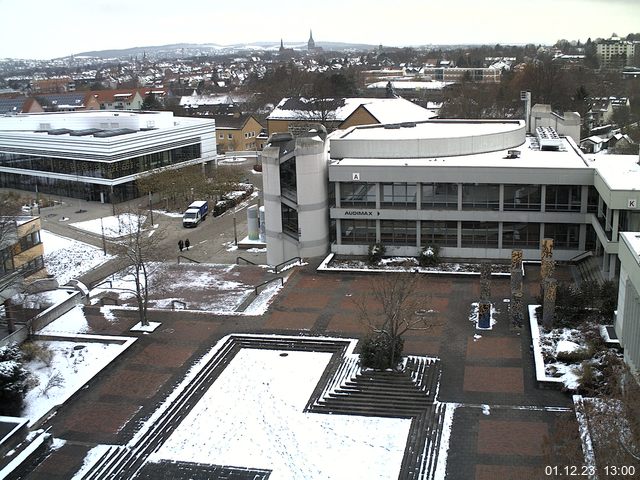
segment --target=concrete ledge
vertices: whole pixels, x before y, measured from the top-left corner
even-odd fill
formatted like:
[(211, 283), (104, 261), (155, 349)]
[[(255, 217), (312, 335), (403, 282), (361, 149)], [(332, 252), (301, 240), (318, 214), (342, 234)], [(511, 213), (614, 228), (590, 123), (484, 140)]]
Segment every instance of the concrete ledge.
[(546, 375), (540, 340), (539, 328), (535, 310), (539, 305), (528, 305), (529, 319), (532, 341), (536, 378), (539, 386), (558, 389), (564, 388), (564, 384), (561, 378), (550, 377)]

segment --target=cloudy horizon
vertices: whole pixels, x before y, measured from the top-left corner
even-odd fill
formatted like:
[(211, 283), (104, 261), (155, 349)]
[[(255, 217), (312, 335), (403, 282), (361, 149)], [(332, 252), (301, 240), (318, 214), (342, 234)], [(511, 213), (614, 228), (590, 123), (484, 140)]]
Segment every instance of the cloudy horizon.
[(240, 8), (235, 5), (218, 5), (205, 0), (191, 0), (183, 10), (177, 10), (175, 4), (160, 0), (150, 5), (114, 0), (95, 0), (88, 9), (86, 1), (66, 0), (61, 4), (36, 0), (26, 3), (15, 0), (0, 0), (0, 9), (8, 20), (0, 31), (0, 58), (21, 58), (44, 59), (63, 57), (82, 52), (185, 43), (226, 45), (263, 42), (279, 42), (281, 38), (288, 44), (306, 42), (311, 29), (316, 42), (336, 42), (394, 46), (474, 44), (539, 44), (550, 45), (561, 39), (585, 41), (589, 38), (608, 38), (613, 33), (623, 36), (640, 31), (636, 21), (640, 16), (640, 1), (634, 0), (486, 0), (482, 3), (472, 0), (462, 0), (446, 3), (429, 0), (409, 0), (394, 3), (378, 0), (326, 0), (318, 8), (310, 8), (308, 3), (291, 0), (279, 0), (270, 5), (254, 0), (245, 0)]

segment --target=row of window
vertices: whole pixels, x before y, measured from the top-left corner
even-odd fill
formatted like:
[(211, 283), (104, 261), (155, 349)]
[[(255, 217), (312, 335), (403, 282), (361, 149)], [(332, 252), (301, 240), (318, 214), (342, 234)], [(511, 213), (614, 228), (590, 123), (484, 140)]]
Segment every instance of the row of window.
[[(244, 137), (245, 139), (254, 138), (257, 134), (253, 131), (249, 131), (251, 132), (246, 132), (244, 133)], [(233, 140), (233, 136), (232, 132), (227, 134), (227, 139), (229, 140)], [(219, 139), (222, 140), (224, 139), (224, 133), (219, 133), (218, 136)]]
[[(500, 184), (414, 183), (355, 183), (340, 183), (340, 207), (345, 208), (353, 207), (360, 208), (376, 208), (378, 192), (380, 193), (380, 208), (417, 209), (417, 191), (420, 189), (420, 208), (425, 209), (446, 209), (457, 210), (459, 206), (459, 190), (461, 190), (462, 210), (500, 210)], [(542, 211), (542, 186), (538, 185), (504, 184), (503, 189), (503, 209), (515, 211)], [(582, 194), (582, 187), (578, 185), (546, 185), (544, 204), (546, 211), (562, 211), (579, 212), (581, 208)], [(598, 194), (594, 187), (589, 187), (588, 203), (588, 212), (597, 212)]]
[(148, 171), (153, 169), (176, 164), (189, 160), (195, 159), (201, 156), (200, 144), (192, 145), (118, 161), (108, 162), (85, 161), (80, 160), (8, 153), (0, 153), (0, 166), (45, 172), (52, 172), (65, 174), (108, 179), (114, 179)]
[[(418, 222), (410, 220), (380, 220), (380, 240), (384, 245), (405, 246), (417, 246), (417, 232), (420, 231), (420, 241), (422, 245), (430, 244), (445, 247), (458, 247), (458, 221), (422, 221)], [(499, 224), (495, 222), (470, 222), (462, 221), (460, 225), (461, 248), (499, 248)], [(539, 248), (541, 235), (541, 223), (520, 223), (502, 222), (502, 248)], [(341, 244), (369, 245), (377, 241), (377, 231), (376, 220), (353, 220), (341, 219)], [(544, 228), (544, 238), (553, 238), (555, 247), (566, 249), (578, 249), (580, 224), (553, 224), (545, 223)], [(595, 247), (595, 238), (588, 240), (590, 248), (592, 240)]]

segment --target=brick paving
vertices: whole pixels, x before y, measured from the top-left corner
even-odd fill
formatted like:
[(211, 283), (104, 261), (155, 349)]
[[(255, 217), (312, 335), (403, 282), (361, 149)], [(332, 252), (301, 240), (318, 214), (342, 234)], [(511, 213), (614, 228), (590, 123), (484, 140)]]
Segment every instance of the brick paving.
[[(509, 281), (507, 277), (492, 277), (492, 301), (498, 310), (496, 326), (490, 331), (478, 331), (469, 319), (470, 304), (479, 300), (479, 277), (420, 275), (419, 287), (426, 309), (435, 310), (431, 317), (441, 325), (429, 331), (410, 331), (405, 337), (405, 354), (439, 355), (443, 370), (438, 400), (460, 404), (454, 413), (446, 480), (498, 478), (534, 479), (542, 460), (540, 454), (545, 435), (551, 431), (558, 414), (543, 407), (570, 407), (570, 398), (562, 392), (538, 389), (534, 379), (529, 334), (526, 330), (514, 331), (510, 327), (504, 298), (508, 298)], [(370, 291), (372, 276), (363, 274), (318, 273), (309, 265), (295, 270), (265, 315), (256, 317), (222, 316), (181, 311), (152, 311), (152, 320), (162, 321), (162, 326), (152, 334), (133, 334), (127, 331), (137, 320), (134, 311), (113, 310), (117, 321), (104, 322), (97, 308), (88, 308), (92, 333), (136, 335), (139, 340), (91, 382), (88, 389), (78, 391), (46, 425), (56, 437), (78, 442), (124, 444), (131, 438), (137, 427), (171, 391), (192, 364), (223, 336), (229, 333), (289, 333), (298, 332), (360, 338), (367, 330), (358, 317), (353, 298)], [(70, 443), (55, 452), (24, 478), (54, 480), (71, 477), (81, 463), (84, 449)], [(531, 296), (537, 293), (536, 275), (527, 272), (525, 290)], [(482, 414), (481, 404), (490, 405), (490, 415)], [(186, 297), (200, 292), (184, 292)]]

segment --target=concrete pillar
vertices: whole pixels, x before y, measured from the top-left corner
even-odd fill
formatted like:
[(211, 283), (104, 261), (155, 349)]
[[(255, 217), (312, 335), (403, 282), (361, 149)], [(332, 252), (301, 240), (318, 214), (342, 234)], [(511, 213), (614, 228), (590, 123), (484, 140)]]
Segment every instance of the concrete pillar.
[(613, 210), (612, 221), (612, 235), (611, 240), (615, 242), (618, 241), (619, 222), (619, 218), (620, 212), (617, 208), (616, 210)]
[(546, 210), (546, 189), (547, 185), (546, 184), (542, 184), (544, 185), (541, 185), (541, 212), (545, 212)]
[(258, 209), (257, 205), (252, 205), (247, 208), (247, 222), (248, 236), (249, 240), (259, 240), (259, 226)]
[(521, 328), (523, 321), (522, 299), (523, 295), (523, 281), (522, 264), (523, 254), (522, 250), (513, 250), (511, 255), (510, 282), (511, 289), (510, 308), (511, 326), (515, 328)]
[(266, 235), (265, 214), (265, 207), (260, 205), (259, 210), (259, 240), (263, 242), (266, 242)]

